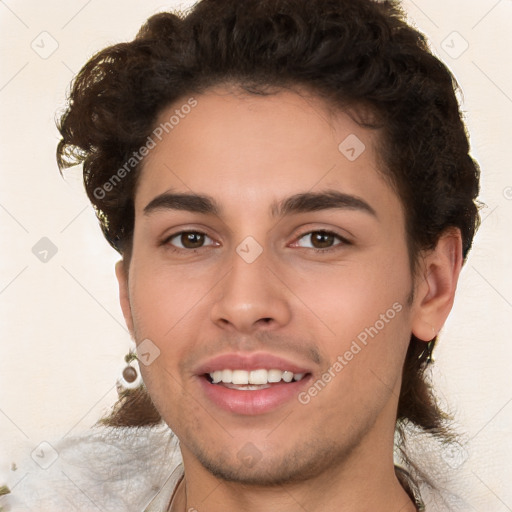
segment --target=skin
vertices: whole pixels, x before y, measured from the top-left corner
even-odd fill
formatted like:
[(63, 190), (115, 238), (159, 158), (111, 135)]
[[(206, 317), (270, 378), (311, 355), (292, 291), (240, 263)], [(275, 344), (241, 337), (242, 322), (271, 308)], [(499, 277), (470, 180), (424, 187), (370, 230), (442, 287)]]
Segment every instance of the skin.
[[(401, 371), (411, 333), (426, 342), (437, 334), (450, 310), (462, 261), (460, 234), (455, 230), (443, 234), (435, 250), (421, 255), (417, 275), (411, 275), (406, 242), (404, 212), (399, 198), (380, 172), (377, 150), (378, 131), (361, 128), (345, 112), (334, 112), (315, 96), (286, 91), (263, 97), (236, 92), (233, 88), (219, 87), (196, 97), (198, 105), (148, 154), (141, 173), (135, 196), (135, 226), (131, 259), (116, 266), (122, 307), (128, 327), (137, 343), (149, 338), (161, 352), (149, 366), (140, 365), (146, 386), (161, 415), (180, 439), (186, 477), (177, 492), (172, 510), (245, 511), (412, 511), (416, 509), (396, 479), (393, 466), (393, 435), (401, 378)], [(353, 340), (397, 303), (402, 308), (307, 405), (295, 398), (265, 414), (246, 416), (222, 410), (205, 397), (194, 371), (199, 363), (219, 354), (265, 352), (280, 356), (310, 369), (313, 383), (350, 347)], [(296, 194), (337, 191), (363, 200), (374, 211), (343, 207), (279, 214), (274, 206)], [(216, 214), (161, 207), (145, 213), (146, 206), (157, 197), (168, 192), (207, 195), (219, 206)], [(247, 263), (235, 250), (248, 235), (255, 239), (263, 251), (253, 263)], [(366, 149), (352, 162), (337, 147), (351, 133), (363, 142)], [(196, 248), (180, 247), (182, 230), (205, 233)], [(258, 461), (250, 467), (241, 463), (239, 454), (250, 443)], [(175, 105), (160, 114), (162, 122), (171, 116)], [(321, 230), (335, 233), (335, 237), (318, 237)]]

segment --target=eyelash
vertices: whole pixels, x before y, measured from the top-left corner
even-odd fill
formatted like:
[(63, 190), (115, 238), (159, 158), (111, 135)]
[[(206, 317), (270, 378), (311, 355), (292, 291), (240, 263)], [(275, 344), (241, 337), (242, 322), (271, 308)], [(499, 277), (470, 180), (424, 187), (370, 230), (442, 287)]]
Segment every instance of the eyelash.
[(311, 250), (318, 254), (325, 254), (334, 251), (339, 250), (343, 246), (351, 245), (351, 242), (344, 237), (333, 231), (323, 229), (319, 229), (315, 230), (308, 231), (299, 235), (294, 243), (295, 245), (300, 240), (308, 235), (312, 235), (316, 233), (320, 233), (324, 235), (332, 236), (340, 242), (326, 248), (304, 247), (301, 248)]
[(190, 252), (196, 253), (199, 249), (203, 249), (206, 247), (210, 247), (214, 245), (214, 244), (206, 246), (195, 248), (185, 248), (177, 247), (170, 243), (172, 239), (179, 237), (185, 234), (189, 234), (202, 235), (213, 240), (212, 238), (208, 236), (205, 232), (197, 230), (184, 230), (172, 234), (164, 239), (161, 243), (162, 246), (166, 246), (166, 248), (174, 252), (187, 252), (192, 253)]
[[(336, 244), (326, 248), (304, 247), (300, 247), (298, 248), (308, 249), (320, 254), (324, 254), (338, 249), (342, 246), (352, 245), (351, 242), (336, 232), (322, 229), (321, 229), (304, 232), (296, 237), (294, 244), (297, 244), (302, 238), (316, 233), (320, 233), (332, 236), (340, 241)], [(193, 252), (195, 253), (200, 249), (207, 247), (211, 247), (216, 244), (213, 244), (196, 248), (183, 248), (177, 247), (170, 243), (172, 239), (185, 234), (191, 234), (202, 235), (213, 240), (212, 238), (208, 236), (205, 232), (197, 230), (184, 230), (172, 234), (164, 239), (161, 243), (161, 245), (165, 246), (170, 250), (174, 252)]]

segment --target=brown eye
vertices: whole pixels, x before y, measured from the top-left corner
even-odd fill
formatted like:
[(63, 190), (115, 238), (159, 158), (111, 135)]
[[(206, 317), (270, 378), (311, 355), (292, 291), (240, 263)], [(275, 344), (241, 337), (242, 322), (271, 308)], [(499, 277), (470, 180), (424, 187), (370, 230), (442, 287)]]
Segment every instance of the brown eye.
[(328, 249), (337, 245), (343, 244), (347, 242), (339, 236), (334, 233), (326, 231), (314, 231), (305, 234), (298, 239), (297, 244), (300, 248), (301, 247), (317, 249)]
[(204, 247), (206, 245), (213, 245), (213, 242), (210, 237), (200, 232), (186, 231), (179, 233), (174, 235), (168, 239), (168, 243), (172, 245), (181, 249), (196, 249)]
[(332, 246), (336, 238), (333, 234), (325, 232), (315, 232), (311, 234), (311, 242), (314, 248), (324, 248)]
[(187, 233), (182, 233), (180, 240), (184, 248), (189, 248), (191, 249), (201, 247), (204, 243), (205, 235), (201, 233), (191, 232)]

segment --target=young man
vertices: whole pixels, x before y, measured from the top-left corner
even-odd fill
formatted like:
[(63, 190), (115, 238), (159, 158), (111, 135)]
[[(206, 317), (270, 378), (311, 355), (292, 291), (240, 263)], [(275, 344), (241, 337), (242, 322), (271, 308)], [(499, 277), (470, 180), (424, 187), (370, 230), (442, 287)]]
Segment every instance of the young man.
[[(209, 512), (243, 510), (386, 512), (425, 510), (417, 485), (422, 474), (404, 460), (409, 475), (395, 465), (394, 448), (408, 426), (449, 440), (444, 420), (424, 376), (437, 335), (451, 309), (459, 273), (471, 245), (477, 222), (478, 167), (471, 159), (450, 73), (428, 50), (423, 37), (405, 23), (397, 5), (366, 0), (217, 0), (202, 0), (186, 17), (162, 13), (150, 19), (133, 42), (108, 48), (87, 62), (74, 83), (68, 110), (61, 120), (60, 167), (83, 163), (85, 185), (107, 239), (123, 256), (116, 268), (124, 317), (137, 346), (144, 387), (126, 396), (111, 425), (152, 425), (161, 417), (178, 439), (183, 465), (165, 463), (149, 441), (141, 473), (175, 470), (143, 509)], [(141, 510), (137, 495), (125, 509)], [(130, 484), (130, 478), (114, 468), (115, 476)]]

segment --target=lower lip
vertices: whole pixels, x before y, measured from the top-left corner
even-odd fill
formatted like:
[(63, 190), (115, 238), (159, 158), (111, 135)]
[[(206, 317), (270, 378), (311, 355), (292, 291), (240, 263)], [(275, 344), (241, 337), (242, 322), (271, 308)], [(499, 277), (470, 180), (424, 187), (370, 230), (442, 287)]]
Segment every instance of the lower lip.
[(304, 377), (301, 381), (293, 381), (289, 383), (280, 382), (272, 385), (268, 388), (259, 390), (240, 390), (230, 389), (223, 386), (210, 383), (205, 377), (199, 377), (202, 388), (208, 399), (220, 408), (232, 413), (244, 415), (255, 415), (267, 413), (292, 400), (296, 400), (301, 390), (309, 380), (310, 375)]

